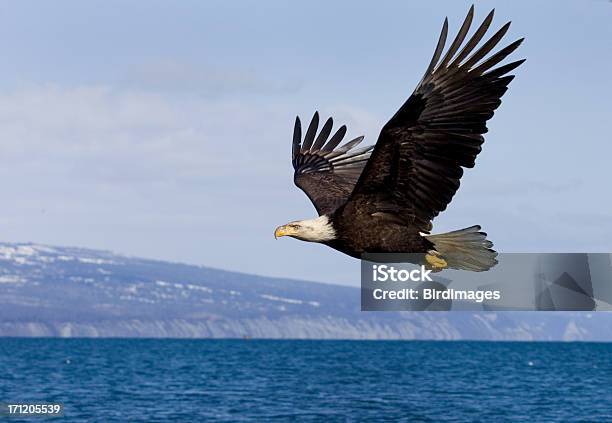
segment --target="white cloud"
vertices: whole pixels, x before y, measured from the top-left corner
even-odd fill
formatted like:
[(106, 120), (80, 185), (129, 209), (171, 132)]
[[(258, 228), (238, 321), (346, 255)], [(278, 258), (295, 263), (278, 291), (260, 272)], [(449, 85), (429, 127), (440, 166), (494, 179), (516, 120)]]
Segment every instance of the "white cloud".
[(234, 101), (209, 101), (192, 97), (187, 98), (140, 91), (122, 91), (106, 86), (63, 87), (51, 85), (44, 85), (24, 90), (0, 94), (0, 164), (3, 172), (28, 171), (28, 176), (44, 178), (59, 174), (79, 180), (109, 183), (152, 182), (163, 180), (199, 180), (207, 177), (247, 172), (253, 163), (252, 154), (258, 147), (265, 150), (267, 144), (259, 145), (262, 137), (269, 132), (270, 120), (274, 120), (274, 108), (258, 107)]
[(167, 59), (139, 65), (129, 71), (123, 81), (127, 86), (159, 92), (180, 92), (200, 95), (205, 97), (214, 98), (235, 94), (242, 96), (246, 94), (274, 94), (294, 92), (301, 87), (301, 83), (288, 80), (277, 80), (263, 77), (251, 69), (242, 69), (224, 68), (207, 64), (197, 64)]

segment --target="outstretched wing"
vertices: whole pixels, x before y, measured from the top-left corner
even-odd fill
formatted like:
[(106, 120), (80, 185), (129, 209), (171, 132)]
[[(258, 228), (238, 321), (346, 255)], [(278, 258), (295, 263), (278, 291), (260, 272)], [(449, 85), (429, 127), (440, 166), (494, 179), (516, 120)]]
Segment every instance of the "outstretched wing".
[(508, 74), (525, 60), (516, 61), (499, 67), (495, 67), (519, 46), (523, 39), (517, 40), (493, 54), (488, 55), (509, 29), (509, 22), (477, 49), (492, 21), (493, 10), (468, 40), (464, 43), (472, 21), (474, 10), (472, 6), (459, 32), (443, 57), (443, 52), (448, 30), (448, 19), (444, 24), (433, 58), (416, 90), (383, 128), (371, 156), (356, 186), (350, 201), (378, 215), (391, 215), (403, 222), (414, 224), (421, 231), (428, 232), (433, 218), (446, 208), (457, 190), (464, 169), (473, 167), (487, 131), (486, 123), (493, 115), (514, 76)]
[(373, 146), (353, 150), (365, 137), (360, 136), (338, 147), (346, 133), (346, 126), (342, 125), (328, 141), (333, 125), (332, 117), (327, 120), (316, 138), (319, 121), (319, 115), (316, 111), (304, 137), (303, 143), (301, 137), (301, 122), (297, 116), (293, 136), (292, 163), (294, 168), (294, 183), (307, 194), (320, 215), (331, 213), (347, 201), (369, 157)]

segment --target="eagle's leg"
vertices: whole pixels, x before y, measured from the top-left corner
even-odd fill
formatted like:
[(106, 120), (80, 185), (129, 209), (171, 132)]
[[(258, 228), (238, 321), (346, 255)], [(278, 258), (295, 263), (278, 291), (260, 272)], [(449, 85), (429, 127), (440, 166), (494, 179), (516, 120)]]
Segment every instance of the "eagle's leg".
[(448, 264), (437, 251), (433, 250), (429, 250), (425, 257), (426, 261), (431, 267), (434, 272), (437, 272), (447, 268)]

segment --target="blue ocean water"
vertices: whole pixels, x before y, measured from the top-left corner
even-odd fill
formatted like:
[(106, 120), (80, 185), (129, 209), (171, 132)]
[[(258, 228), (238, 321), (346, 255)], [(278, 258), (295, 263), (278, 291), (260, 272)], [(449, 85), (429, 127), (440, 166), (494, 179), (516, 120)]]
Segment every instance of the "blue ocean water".
[(612, 344), (556, 343), (418, 342), (223, 340), (29, 339), (0, 338), (0, 402), (60, 402), (65, 404), (65, 416), (46, 421), (94, 421), (98, 422), (159, 421), (363, 421), (449, 422), (470, 421), (498, 422), (509, 421), (612, 421)]

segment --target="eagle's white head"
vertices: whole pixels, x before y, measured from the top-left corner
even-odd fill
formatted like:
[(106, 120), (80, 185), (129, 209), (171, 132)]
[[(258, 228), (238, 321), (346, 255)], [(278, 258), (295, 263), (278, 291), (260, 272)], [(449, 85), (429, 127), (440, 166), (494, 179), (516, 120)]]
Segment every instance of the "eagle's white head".
[(286, 236), (290, 236), (304, 241), (315, 242), (323, 242), (335, 239), (336, 233), (330, 220), (327, 215), (323, 215), (313, 219), (311, 219), (291, 222), (276, 229), (274, 233), (275, 238)]

